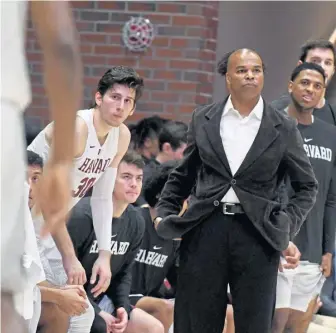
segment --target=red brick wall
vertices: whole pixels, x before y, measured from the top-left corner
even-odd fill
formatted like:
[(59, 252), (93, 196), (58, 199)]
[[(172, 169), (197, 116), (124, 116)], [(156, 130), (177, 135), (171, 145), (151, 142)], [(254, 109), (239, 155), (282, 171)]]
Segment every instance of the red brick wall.
[[(87, 106), (92, 100), (98, 80), (109, 67), (115, 65), (126, 65), (134, 67), (145, 79), (145, 92), (131, 121), (134, 121), (149, 115), (154, 114), (173, 119), (188, 120), (195, 105), (208, 103), (212, 100), (213, 78), (215, 70), (217, 25), (218, 17), (218, 2), (186, 2), (179, 1), (173, 2), (127, 2), (105, 1), (72, 1), (73, 12), (80, 35), (81, 51), (84, 67), (84, 82), (85, 86), (83, 106)], [(30, 69), (33, 91), (33, 101), (28, 111), (30, 115), (39, 116), (48, 121), (47, 101), (43, 86), (41, 52), (32, 26), (29, 21), (27, 32), (27, 55)], [(132, 16), (141, 15), (151, 20), (156, 29), (156, 36), (151, 48), (143, 53), (132, 53), (125, 48), (121, 40), (121, 31), (124, 23)]]

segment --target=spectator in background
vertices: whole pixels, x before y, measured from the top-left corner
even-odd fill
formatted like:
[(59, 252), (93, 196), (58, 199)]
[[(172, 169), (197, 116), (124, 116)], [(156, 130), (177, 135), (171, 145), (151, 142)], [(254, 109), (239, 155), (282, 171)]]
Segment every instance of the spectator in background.
[(157, 116), (150, 116), (152, 117), (145, 118), (141, 120), (135, 125), (129, 125), (129, 129), (131, 133), (131, 143), (130, 148), (134, 149), (140, 154), (141, 154), (146, 164), (153, 158), (155, 158), (159, 151), (158, 136), (161, 129), (164, 124), (167, 120)]
[[(184, 151), (187, 145), (187, 133), (188, 127), (185, 123), (176, 121), (167, 121), (163, 126), (159, 133), (158, 139), (158, 143), (159, 151), (156, 157), (149, 160), (145, 167), (144, 172), (144, 182), (155, 172), (155, 168), (161, 164), (169, 161), (182, 160)], [(147, 203), (143, 196), (143, 192), (136, 202), (136, 206), (141, 206)]]

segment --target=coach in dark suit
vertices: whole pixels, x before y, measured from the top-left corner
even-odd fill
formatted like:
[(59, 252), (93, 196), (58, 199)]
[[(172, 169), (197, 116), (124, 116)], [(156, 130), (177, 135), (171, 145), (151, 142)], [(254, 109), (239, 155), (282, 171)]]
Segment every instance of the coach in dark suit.
[[(244, 49), (235, 51), (220, 62), (219, 71), (225, 77), (230, 96), (223, 102), (200, 107), (193, 113), (188, 136), (188, 146), (183, 160), (170, 176), (157, 206), (158, 216), (154, 221), (159, 234), (166, 239), (182, 237), (179, 274), (174, 323), (175, 333), (222, 333), (227, 299), (227, 286), (229, 282), (233, 301), (236, 333), (270, 333), (277, 274), (281, 250), (285, 256), (291, 251), (289, 240), (299, 229), (315, 201), (317, 184), (299, 132), (294, 121), (276, 111), (263, 101), (261, 95), (264, 79), (263, 62), (254, 51)], [(286, 207), (279, 203), (277, 192), (285, 173), (289, 173), (295, 193)], [(177, 217), (184, 200), (191, 194), (188, 210), (183, 217)]]

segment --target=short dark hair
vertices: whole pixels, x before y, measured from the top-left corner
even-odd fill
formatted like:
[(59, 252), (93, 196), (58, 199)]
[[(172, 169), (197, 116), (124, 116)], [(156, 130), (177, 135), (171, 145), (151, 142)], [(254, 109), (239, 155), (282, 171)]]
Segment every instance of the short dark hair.
[(162, 128), (159, 134), (158, 141), (159, 139), (159, 150), (162, 151), (163, 144), (165, 143), (169, 143), (174, 150), (178, 149), (181, 145), (182, 144), (187, 142), (187, 135), (188, 127), (185, 123), (176, 121), (168, 121)]
[(319, 72), (322, 76), (325, 83), (326, 77), (325, 72), (321, 66), (317, 64), (313, 63), (304, 62), (296, 67), (293, 71), (291, 75), (291, 81), (293, 82), (302, 71), (307, 70), (313, 70)]
[(135, 165), (138, 168), (143, 170), (145, 166), (145, 163), (141, 155), (136, 152), (136, 151), (129, 149), (125, 154), (122, 159), (121, 162), (123, 162), (127, 164)]
[(180, 161), (173, 160), (166, 162), (156, 166), (153, 170), (150, 177), (144, 181), (143, 188), (143, 195), (145, 200), (149, 205), (150, 207), (154, 207), (157, 203), (164, 186), (167, 181), (170, 174), (178, 165)]
[(28, 150), (27, 151), (27, 165), (30, 166), (37, 166), (43, 169), (44, 165), (44, 163), (42, 157), (36, 153), (32, 151)]
[(305, 62), (308, 54), (310, 50), (318, 49), (328, 49), (332, 51), (334, 59), (334, 66), (336, 63), (336, 51), (334, 46), (329, 40), (321, 39), (316, 39), (318, 40), (313, 40), (306, 42), (303, 46), (302, 44), (300, 55), (300, 60), (301, 62)]
[(138, 123), (133, 125), (128, 125), (131, 133), (131, 141), (134, 149), (141, 149), (144, 145), (147, 138), (157, 138), (162, 127), (168, 120), (157, 116), (153, 116), (142, 119)]
[[(218, 63), (217, 66), (217, 71), (221, 76), (225, 76), (227, 73), (229, 61), (230, 58), (233, 53), (239, 50), (240, 49), (236, 49), (226, 53)], [(262, 60), (262, 65), (264, 73), (266, 69), (264, 62)], [(257, 52), (251, 49), (248, 49), (249, 51), (259, 55)]]
[[(114, 84), (118, 84), (125, 85), (131, 88), (135, 89), (136, 94), (135, 95), (135, 103), (141, 96), (143, 91), (144, 83), (143, 78), (141, 78), (133, 68), (124, 66), (115, 66), (108, 70), (107, 70), (98, 83), (97, 90), (103, 97), (108, 89), (112, 88)], [(94, 103), (94, 107), (97, 105)]]

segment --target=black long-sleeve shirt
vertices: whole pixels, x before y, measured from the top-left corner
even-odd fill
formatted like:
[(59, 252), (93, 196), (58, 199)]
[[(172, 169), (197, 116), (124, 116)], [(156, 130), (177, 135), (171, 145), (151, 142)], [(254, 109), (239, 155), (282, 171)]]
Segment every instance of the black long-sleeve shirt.
[[(300, 230), (294, 239), (294, 242), (301, 252), (301, 260), (307, 260), (314, 263), (320, 263), (322, 256), (326, 253), (333, 253), (335, 245), (336, 207), (336, 128), (333, 126), (315, 117), (314, 122), (310, 125), (306, 125), (298, 124), (298, 128), (304, 141), (304, 148), (309, 158), (319, 185), (316, 203), (308, 215)], [(292, 192), (288, 183), (289, 193)]]
[[(141, 214), (133, 207), (130, 204), (121, 217), (112, 219), (111, 260), (112, 279), (110, 285), (105, 294), (111, 299), (116, 309), (123, 306), (129, 314), (131, 308), (129, 300), (129, 296), (132, 279), (132, 271), (134, 260), (139, 248), (144, 233), (145, 223)], [(95, 285), (90, 285), (90, 279), (94, 262), (98, 257), (98, 246), (93, 227), (90, 198), (84, 198), (73, 208), (68, 225), (69, 233), (74, 245), (76, 253), (86, 272), (87, 282), (84, 287), (97, 314), (101, 311), (98, 305), (104, 294), (100, 295), (95, 299), (90, 291)]]
[[(133, 277), (131, 290), (131, 294), (140, 294), (155, 297), (162, 297), (159, 291), (165, 278), (171, 276), (171, 271), (175, 269), (175, 265), (178, 254), (179, 242), (172, 240), (167, 240), (159, 237), (154, 227), (149, 210), (148, 208), (137, 208), (139, 212), (143, 215), (146, 225), (145, 232), (138, 252), (135, 259), (135, 263), (133, 267)], [(168, 281), (174, 286), (175, 281)]]

